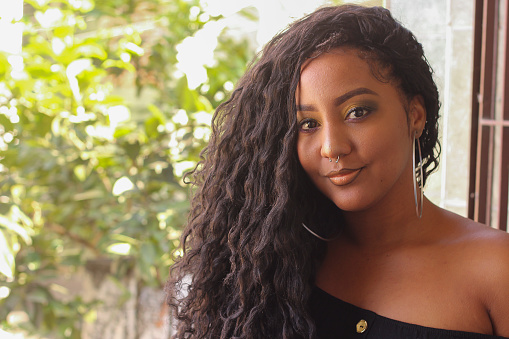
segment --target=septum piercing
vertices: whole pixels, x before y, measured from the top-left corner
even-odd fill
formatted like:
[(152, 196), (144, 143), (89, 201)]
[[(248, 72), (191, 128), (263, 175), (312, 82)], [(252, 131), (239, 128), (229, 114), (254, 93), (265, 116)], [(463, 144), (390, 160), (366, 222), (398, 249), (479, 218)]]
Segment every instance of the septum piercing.
[[(335, 163), (338, 163), (339, 161), (340, 156), (338, 155), (337, 159), (336, 159)], [(333, 159), (329, 158), (329, 162), (332, 162), (332, 160)]]

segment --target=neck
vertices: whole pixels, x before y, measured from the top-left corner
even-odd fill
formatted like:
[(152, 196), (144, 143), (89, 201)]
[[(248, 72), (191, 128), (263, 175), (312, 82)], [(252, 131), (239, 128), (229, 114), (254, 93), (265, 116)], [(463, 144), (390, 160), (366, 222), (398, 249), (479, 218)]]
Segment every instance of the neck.
[(434, 206), (428, 199), (424, 198), (423, 217), (419, 219), (416, 214), (414, 199), (399, 199), (398, 204), (392, 204), (390, 201), (364, 211), (356, 212), (344, 212), (345, 223), (344, 240), (357, 247), (371, 250), (382, 249), (401, 246), (414, 241), (422, 240), (425, 233), (431, 230), (421, 225), (427, 224), (425, 220), (429, 218)]

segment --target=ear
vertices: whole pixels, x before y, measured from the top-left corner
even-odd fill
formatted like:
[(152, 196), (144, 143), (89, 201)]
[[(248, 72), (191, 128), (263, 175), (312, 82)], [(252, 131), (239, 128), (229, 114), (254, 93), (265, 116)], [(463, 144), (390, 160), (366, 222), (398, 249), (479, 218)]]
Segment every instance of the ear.
[(426, 120), (426, 110), (425, 106), (424, 99), (421, 95), (415, 95), (411, 100), (409, 104), (409, 117), (408, 115), (410, 131), (412, 132), (416, 132), (416, 137), (420, 137), (424, 128)]

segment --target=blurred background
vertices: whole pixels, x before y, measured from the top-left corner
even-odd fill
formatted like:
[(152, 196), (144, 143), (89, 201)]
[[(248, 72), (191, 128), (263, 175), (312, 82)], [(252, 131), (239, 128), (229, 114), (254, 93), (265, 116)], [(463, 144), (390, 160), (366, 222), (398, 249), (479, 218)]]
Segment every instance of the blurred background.
[[(48, 338), (167, 339), (171, 332), (169, 310), (165, 305), (163, 288), (188, 211), (190, 190), (183, 182), (183, 173), (194, 167), (209, 135), (211, 117), (216, 106), (228, 96), (252, 59), (267, 41), (290, 22), (324, 4), (338, 4), (344, 1), (298, 0), (0, 0), (0, 338)], [(381, 0), (350, 2), (388, 7), (395, 17), (412, 30), (423, 45), (435, 75), (442, 101), (441, 122), (442, 159), (440, 169), (431, 178), (425, 193), (435, 203), (463, 215), (468, 215), (474, 33), (474, 1), (444, 0)]]

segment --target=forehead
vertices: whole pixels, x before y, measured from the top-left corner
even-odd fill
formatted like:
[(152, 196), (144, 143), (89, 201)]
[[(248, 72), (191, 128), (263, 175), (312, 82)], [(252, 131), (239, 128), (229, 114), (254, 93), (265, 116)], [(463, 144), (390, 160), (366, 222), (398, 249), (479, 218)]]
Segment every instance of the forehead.
[(359, 51), (352, 48), (336, 48), (309, 59), (302, 65), (299, 85), (297, 90), (299, 94), (304, 94), (301, 92), (331, 90), (337, 92), (346, 91), (355, 87), (378, 86), (383, 84), (378, 79), (373, 76), (370, 66), (367, 61), (359, 56)]
[(368, 87), (383, 91), (397, 92), (399, 99), (404, 99), (405, 95), (402, 92), (395, 79), (389, 80), (391, 77), (389, 69), (381, 69), (377, 62), (358, 49), (351, 47), (339, 47), (310, 58), (301, 66), (301, 73), (296, 95), (300, 97), (307, 92), (318, 92), (329, 89), (335, 92), (345, 92), (357, 87)]
[(369, 65), (366, 60), (362, 59), (360, 56), (360, 51), (356, 49), (343, 47), (341, 48), (336, 48), (324, 53), (319, 54), (308, 59), (301, 67), (301, 74), (300, 81), (306, 81), (318, 76), (328, 75), (329, 77), (335, 73), (341, 72), (342, 73), (349, 73), (344, 71), (352, 70), (356, 73), (367, 71), (371, 74)]

